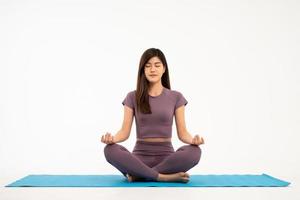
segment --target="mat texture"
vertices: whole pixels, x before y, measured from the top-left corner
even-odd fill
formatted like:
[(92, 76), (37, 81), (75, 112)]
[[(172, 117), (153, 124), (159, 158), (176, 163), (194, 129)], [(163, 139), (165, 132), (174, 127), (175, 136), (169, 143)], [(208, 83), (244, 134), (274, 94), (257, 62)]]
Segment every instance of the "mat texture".
[(7, 187), (282, 187), (287, 186), (291, 183), (278, 179), (266, 174), (256, 175), (247, 174), (243, 175), (232, 174), (224, 175), (211, 175), (190, 175), (190, 180), (188, 183), (166, 182), (128, 182), (126, 178), (122, 175), (29, 175), (6, 186)]

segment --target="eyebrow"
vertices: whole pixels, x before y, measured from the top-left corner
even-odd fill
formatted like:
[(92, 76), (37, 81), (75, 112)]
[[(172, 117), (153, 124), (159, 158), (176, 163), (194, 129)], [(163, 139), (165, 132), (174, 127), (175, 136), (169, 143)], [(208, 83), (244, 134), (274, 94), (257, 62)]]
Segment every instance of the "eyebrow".
[[(161, 64), (161, 62), (156, 62), (153, 64)], [(146, 64), (152, 64), (148, 62), (147, 62)]]

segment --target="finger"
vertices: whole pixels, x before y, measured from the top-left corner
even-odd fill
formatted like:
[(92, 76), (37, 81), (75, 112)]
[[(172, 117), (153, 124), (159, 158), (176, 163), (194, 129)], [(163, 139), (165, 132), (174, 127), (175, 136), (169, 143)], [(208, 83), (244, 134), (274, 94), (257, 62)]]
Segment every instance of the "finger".
[(111, 143), (112, 137), (112, 135), (110, 133), (108, 136), (108, 142)]
[(198, 138), (198, 143), (201, 144), (202, 142), (202, 140), (200, 136)]
[(109, 142), (112, 143), (112, 136), (110, 134), (109, 138)]
[(105, 141), (104, 140), (104, 136), (102, 134), (101, 138), (101, 142)]
[(201, 136), (199, 140), (199, 145), (203, 143), (202, 138)]
[(196, 144), (199, 144), (199, 136), (197, 134), (195, 137), (196, 142), (195, 140)]
[(104, 142), (102, 143), (106, 143), (105, 139), (105, 135), (101, 136), (103, 137), (102, 141)]
[(108, 134), (107, 141), (109, 144), (110, 142), (110, 136)]
[(108, 143), (109, 139), (109, 136), (107, 135), (105, 135), (105, 143)]
[(108, 135), (107, 140), (107, 141), (110, 145), (111, 141), (111, 137), (112, 136)]
[(114, 143), (114, 136), (112, 136), (112, 143)]
[(201, 140), (201, 136), (197, 135), (197, 138), (200, 143)]

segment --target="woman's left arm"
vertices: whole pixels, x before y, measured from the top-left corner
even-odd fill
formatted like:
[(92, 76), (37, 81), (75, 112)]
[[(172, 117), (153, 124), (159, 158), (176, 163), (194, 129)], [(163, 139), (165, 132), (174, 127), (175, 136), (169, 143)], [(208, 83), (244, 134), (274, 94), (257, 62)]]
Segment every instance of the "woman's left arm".
[[(177, 133), (179, 140), (180, 140), (184, 143), (189, 144), (200, 144), (204, 143), (203, 139), (204, 138), (198, 136), (196, 139), (196, 142), (195, 139), (193, 141), (193, 136), (187, 131), (185, 121), (185, 116), (184, 114), (185, 108), (184, 104), (183, 106), (178, 107), (175, 111), (175, 117)], [(198, 140), (198, 137), (200, 138)]]

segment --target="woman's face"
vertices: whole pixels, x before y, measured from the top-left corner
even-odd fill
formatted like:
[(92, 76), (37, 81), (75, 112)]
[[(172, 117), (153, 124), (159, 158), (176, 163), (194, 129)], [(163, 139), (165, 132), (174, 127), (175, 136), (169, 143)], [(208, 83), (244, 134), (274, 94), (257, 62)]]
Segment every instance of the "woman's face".
[(158, 57), (152, 57), (145, 65), (144, 69), (145, 75), (147, 79), (150, 83), (155, 83), (160, 81), (162, 76), (165, 71), (165, 67), (163, 65), (161, 61)]

